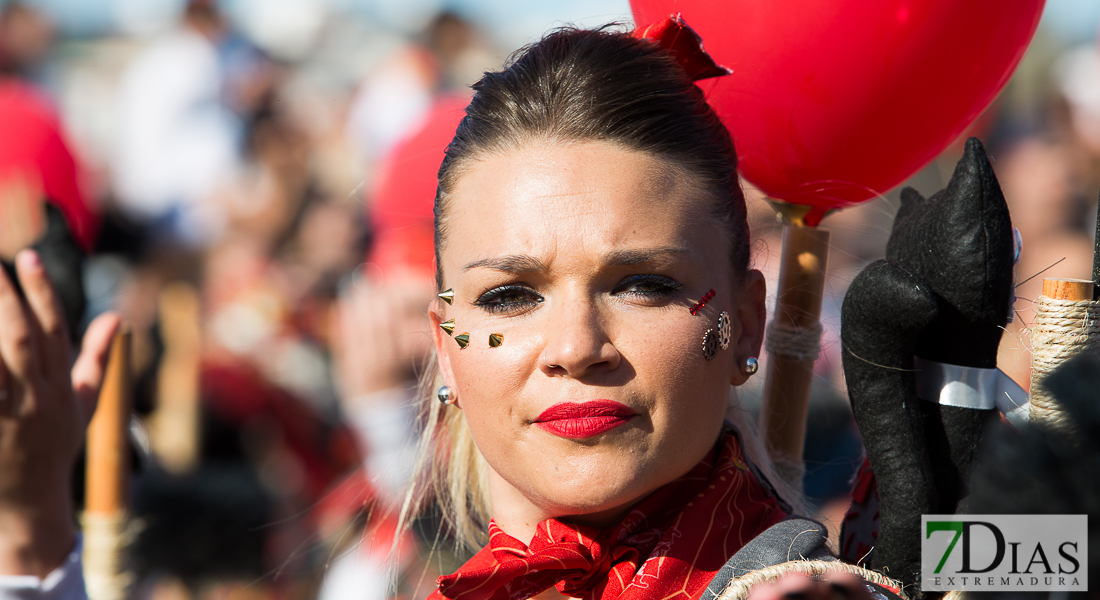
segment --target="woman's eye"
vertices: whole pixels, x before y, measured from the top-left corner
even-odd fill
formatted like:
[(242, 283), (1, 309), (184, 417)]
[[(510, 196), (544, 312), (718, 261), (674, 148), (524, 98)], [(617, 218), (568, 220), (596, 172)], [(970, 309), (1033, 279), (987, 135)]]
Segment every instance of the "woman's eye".
[(482, 294), (473, 304), (493, 313), (500, 313), (515, 312), (528, 309), (543, 301), (543, 297), (527, 286), (521, 285), (508, 285), (491, 289)]
[(682, 284), (667, 277), (656, 275), (634, 275), (626, 278), (616, 287), (613, 293), (617, 295), (635, 295), (654, 300), (661, 300), (669, 297), (681, 289)]

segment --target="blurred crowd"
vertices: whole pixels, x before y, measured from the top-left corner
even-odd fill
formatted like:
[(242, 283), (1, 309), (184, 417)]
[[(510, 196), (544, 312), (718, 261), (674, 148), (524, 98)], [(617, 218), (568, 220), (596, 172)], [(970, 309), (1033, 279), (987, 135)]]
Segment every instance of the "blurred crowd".
[[(430, 516), (413, 530), (398, 557), (390, 554), (396, 526), (386, 509), (398, 503), (414, 459), (416, 385), (431, 344), (424, 311), (434, 292), (432, 213), (436, 170), (465, 105), (469, 85), (513, 49), (456, 12), (439, 12), (408, 33), (368, 36), (368, 25), (334, 11), (325, 17), (312, 41), (279, 45), (240, 27), (217, 0), (188, 0), (173, 25), (140, 35), (59, 36), (48, 15), (27, 0), (0, 0), (0, 256), (7, 264), (23, 246), (38, 246), (61, 294), (74, 331), (105, 310), (120, 311), (134, 336), (133, 511), (141, 523), (128, 559), (141, 598), (421, 598), (437, 576), (458, 566)], [(1094, 42), (1077, 48), (1043, 28), (1013, 82), (971, 132), (985, 141), (1024, 244), (1017, 267), (1017, 302), (1002, 344), (1000, 366), (1026, 388), (1030, 377), (1029, 326), (1042, 277), (1090, 278), (1100, 168), (1100, 51)], [(823, 224), (833, 232), (824, 315), (826, 339), (812, 398), (805, 492), (827, 518), (838, 524), (862, 448), (846, 402), (840, 356), (839, 313), (846, 286), (863, 265), (882, 256), (898, 200), (896, 192), (831, 216)], [(774, 290), (782, 236), (774, 211), (759, 193), (750, 193), (755, 259)], [(927, 196), (944, 186), (962, 149), (961, 141), (909, 182)], [(758, 403), (759, 389), (749, 386), (741, 395), (750, 412)], [(401, 568), (395, 576), (384, 573), (391, 560)]]
[[(433, 294), (432, 206), (435, 174), (475, 76), (501, 62), (476, 27), (453, 13), (439, 13), (416, 35), (390, 43), (359, 81), (332, 82), (305, 57), (288, 61), (238, 31), (215, 0), (192, 0), (183, 7), (177, 25), (142, 39), (84, 39), (76, 56), (59, 55), (50, 21), (30, 3), (7, 1), (0, 11), (0, 252), (9, 262), (17, 250), (36, 242), (67, 306), (74, 331), (103, 310), (119, 310), (132, 332), (135, 394), (133, 511), (142, 524), (128, 557), (141, 597), (389, 598), (385, 573), (395, 524), (379, 516), (398, 501), (412, 463), (416, 381), (430, 346), (424, 311)], [(105, 143), (95, 137), (97, 124), (64, 121), (58, 106), (110, 121)], [(70, 87), (52, 88), (49, 72), (61, 68)], [(422, 563), (411, 540), (400, 564)], [(67, 240), (67, 253), (49, 250), (48, 240)], [(71, 97), (73, 81), (83, 81), (85, 97)], [(416, 577), (435, 578), (421, 567)]]

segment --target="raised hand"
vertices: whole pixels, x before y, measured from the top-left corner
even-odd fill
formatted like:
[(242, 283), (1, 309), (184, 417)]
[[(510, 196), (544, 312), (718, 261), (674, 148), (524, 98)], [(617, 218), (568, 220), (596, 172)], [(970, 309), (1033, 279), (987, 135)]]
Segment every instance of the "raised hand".
[(73, 363), (70, 339), (62, 307), (35, 251), (23, 250), (16, 257), (16, 269), (23, 292), (22, 298), (12, 281), (0, 270), (0, 574), (25, 574), (43, 577), (60, 564), (76, 542), (71, 499), (71, 472), (84, 440), (84, 432), (94, 410), (112, 338), (120, 323), (117, 314), (100, 315), (87, 329), (79, 356)]
[(333, 324), (332, 336), (341, 395), (346, 402), (357, 402), (375, 392), (402, 387), (415, 379), (431, 347), (431, 333), (428, 328), (427, 308), (434, 295), (434, 286), (429, 278), (406, 273), (390, 274), (385, 283), (359, 281), (341, 296)]

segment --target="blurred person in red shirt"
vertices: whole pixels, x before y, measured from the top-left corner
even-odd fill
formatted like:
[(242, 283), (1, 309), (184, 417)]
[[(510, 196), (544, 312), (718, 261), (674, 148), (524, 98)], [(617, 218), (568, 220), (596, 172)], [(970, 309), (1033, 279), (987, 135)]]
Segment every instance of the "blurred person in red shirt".
[[(371, 504), (384, 509), (398, 506), (415, 462), (417, 377), (426, 365), (432, 339), (425, 322), (425, 310), (435, 293), (434, 208), (437, 169), (470, 98), (456, 95), (434, 100), (419, 128), (396, 145), (381, 162), (369, 196), (368, 216), (372, 233), (371, 245), (363, 268), (343, 293), (331, 328), (342, 410), (358, 434), (365, 461), (360, 477), (376, 496)], [(369, 600), (390, 598), (389, 582), (397, 581), (400, 594), (402, 576), (388, 577), (389, 555), (396, 523), (395, 517), (373, 518), (363, 537), (332, 564), (318, 598), (325, 600)], [(423, 574), (429, 580), (437, 575), (415, 554), (415, 540), (405, 539), (395, 569), (410, 574), (415, 583)], [(377, 586), (365, 590), (364, 581), (377, 582)]]
[(97, 230), (97, 219), (81, 186), (79, 165), (65, 137), (62, 125), (50, 100), (25, 77), (45, 55), (53, 41), (51, 24), (40, 13), (22, 2), (11, 2), (0, 7), (0, 235), (3, 246), (0, 253), (9, 261), (18, 249), (33, 244), (45, 231), (45, 220), (41, 205), (44, 200), (54, 204), (62, 211), (74, 236), (85, 251), (90, 250)]
[(66, 138), (62, 124), (51, 101), (28, 78), (53, 45), (53, 29), (49, 21), (29, 5), (16, 1), (0, 6), (0, 259), (10, 274), (15, 254), (23, 248), (34, 247), (57, 288), (71, 332), (78, 334), (85, 304), (83, 285), (83, 255), (91, 250), (97, 234), (99, 217), (82, 186), (82, 170)]

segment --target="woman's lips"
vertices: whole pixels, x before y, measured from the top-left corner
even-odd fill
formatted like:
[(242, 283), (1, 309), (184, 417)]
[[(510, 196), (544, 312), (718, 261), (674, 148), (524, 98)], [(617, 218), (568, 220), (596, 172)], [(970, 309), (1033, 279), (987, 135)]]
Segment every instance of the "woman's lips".
[(625, 405), (614, 401), (601, 399), (582, 403), (565, 402), (551, 406), (536, 418), (535, 425), (551, 433), (562, 437), (578, 439), (592, 437), (611, 430), (623, 425), (637, 413)]

